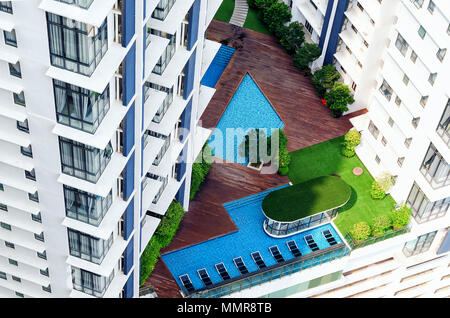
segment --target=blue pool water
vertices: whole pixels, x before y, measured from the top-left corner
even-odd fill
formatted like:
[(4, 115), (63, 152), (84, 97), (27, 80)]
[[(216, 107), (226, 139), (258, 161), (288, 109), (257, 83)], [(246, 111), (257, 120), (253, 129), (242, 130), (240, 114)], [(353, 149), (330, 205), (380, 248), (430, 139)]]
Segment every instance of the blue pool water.
[(222, 45), (216, 54), (213, 60), (204, 75), (201, 81), (201, 84), (210, 87), (214, 88), (217, 82), (221, 76), (229, 62), (235, 50), (234, 48)]
[(249, 253), (259, 250), (267, 266), (277, 264), (267, 248), (277, 244), (285, 260), (294, 258), (286, 245), (286, 241), (294, 239), (303, 256), (312, 252), (305, 242), (303, 237), (308, 234), (312, 234), (320, 250), (330, 246), (321, 233), (324, 229), (329, 229), (339, 244), (342, 240), (331, 224), (327, 223), (318, 227), (284, 238), (274, 238), (267, 235), (262, 228), (264, 218), (261, 209), (262, 200), (270, 192), (286, 186), (282, 186), (262, 192), (258, 194), (224, 204), (225, 208), (238, 228), (236, 232), (163, 255), (162, 258), (175, 279), (180, 286), (179, 276), (187, 273), (196, 289), (205, 287), (197, 275), (197, 269), (206, 268), (214, 284), (223, 281), (213, 265), (223, 262), (232, 278), (241, 276), (233, 262), (233, 258), (241, 256), (250, 272), (256, 271), (257, 267)]
[[(239, 145), (242, 143), (245, 133), (252, 128), (266, 129), (266, 136), (271, 136), (271, 129), (283, 128), (284, 124), (270, 103), (249, 74), (246, 74), (221, 117), (210, 138), (209, 143), (216, 157), (247, 165), (247, 160), (239, 154)], [(233, 134), (234, 129), (240, 129), (239, 133)]]

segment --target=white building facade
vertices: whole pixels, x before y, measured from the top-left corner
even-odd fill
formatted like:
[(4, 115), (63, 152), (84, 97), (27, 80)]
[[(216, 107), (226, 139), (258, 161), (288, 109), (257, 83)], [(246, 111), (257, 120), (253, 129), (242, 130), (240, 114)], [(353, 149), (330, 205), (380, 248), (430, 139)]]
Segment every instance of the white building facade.
[(139, 258), (173, 199), (178, 200), (187, 211), (188, 205), (192, 162), (206, 140), (198, 125), (198, 119), (212, 96), (201, 94), (200, 77), (210, 58), (205, 40), (205, 30), (220, 5), (220, 0), (17, 0), (0, 2), (0, 30), (3, 34), (0, 47), (0, 297), (139, 297)]

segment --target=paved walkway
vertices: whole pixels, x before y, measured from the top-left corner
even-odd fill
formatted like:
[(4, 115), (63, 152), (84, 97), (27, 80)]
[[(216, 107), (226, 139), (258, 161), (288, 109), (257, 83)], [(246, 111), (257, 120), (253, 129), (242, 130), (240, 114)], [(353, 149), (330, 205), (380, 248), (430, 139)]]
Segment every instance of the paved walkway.
[(232, 24), (242, 27), (243, 27), (244, 24), (247, 16), (248, 10), (249, 8), (246, 0), (235, 0), (235, 5), (233, 13), (229, 23)]

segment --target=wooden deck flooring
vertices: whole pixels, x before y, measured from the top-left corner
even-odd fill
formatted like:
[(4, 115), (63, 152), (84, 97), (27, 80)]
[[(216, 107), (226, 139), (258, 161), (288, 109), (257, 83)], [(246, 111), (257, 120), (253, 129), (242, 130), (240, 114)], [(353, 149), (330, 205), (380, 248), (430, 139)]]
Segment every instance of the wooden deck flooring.
[[(289, 137), (288, 149), (292, 151), (344, 135), (352, 126), (348, 119), (361, 113), (359, 112), (337, 119), (331, 117), (328, 109), (324, 107), (315, 93), (309, 78), (303, 77), (293, 65), (291, 56), (287, 54), (274, 37), (219, 21), (213, 19), (207, 31), (207, 39), (238, 48), (216, 86), (216, 92), (201, 118), (203, 128), (214, 128), (245, 73), (249, 71), (279, 114), (285, 124), (284, 131)], [(265, 175), (237, 163), (214, 163), (203, 185), (190, 205), (189, 210), (184, 217), (177, 233), (171, 244), (160, 253), (163, 254), (230, 233), (237, 229), (222, 204), (231, 201), (288, 183), (288, 177), (275, 174)], [(181, 297), (178, 286), (165, 264), (159, 260), (146, 284), (152, 285), (159, 297)]]

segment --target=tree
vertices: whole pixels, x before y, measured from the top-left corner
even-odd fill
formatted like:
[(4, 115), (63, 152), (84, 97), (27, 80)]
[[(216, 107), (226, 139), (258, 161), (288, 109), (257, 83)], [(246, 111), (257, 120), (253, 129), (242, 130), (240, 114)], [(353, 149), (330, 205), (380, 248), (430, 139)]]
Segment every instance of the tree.
[(281, 30), (281, 36), (280, 43), (286, 50), (289, 54), (293, 54), (301, 47), (304, 42), (305, 38), (305, 34), (303, 28), (303, 26), (296, 22), (291, 22), (288, 26), (284, 26)]
[(298, 68), (306, 75), (310, 74), (309, 64), (316, 59), (321, 55), (321, 49), (318, 45), (311, 43), (304, 43), (302, 47), (298, 49), (294, 57), (293, 61), (295, 66)]
[(251, 6), (255, 6), (257, 9), (262, 10), (278, 2), (278, 0), (253, 0)]
[(373, 220), (372, 229), (372, 234), (375, 235), (380, 235), (384, 233), (390, 228), (391, 224), (391, 220), (388, 216), (384, 215), (380, 215), (382, 216), (375, 217)]
[(263, 20), (267, 25), (270, 31), (274, 33), (278, 37), (280, 34), (283, 25), (291, 20), (292, 16), (288, 6), (283, 2), (275, 2), (269, 6), (264, 8), (262, 13)]
[(316, 71), (311, 79), (314, 87), (317, 93), (320, 98), (324, 98), (325, 94), (328, 90), (332, 89), (334, 85), (341, 77), (339, 73), (336, 69), (334, 65), (330, 64), (324, 66), (320, 69)]
[(344, 156), (348, 157), (352, 157), (356, 154), (354, 149), (358, 144), (359, 146), (361, 136), (359, 132), (355, 129), (350, 129), (352, 130), (348, 131), (344, 137), (344, 141), (342, 144), (341, 152)]
[(376, 179), (377, 182), (383, 190), (385, 192), (389, 191), (389, 190), (394, 184), (394, 180), (393, 176), (390, 173), (386, 172), (381, 173)]
[(258, 164), (261, 162), (260, 143), (265, 141), (267, 146), (268, 153), (270, 149), (270, 144), (271, 142), (270, 137), (267, 137), (264, 131), (257, 128), (251, 130), (245, 135), (243, 140), (239, 147), (239, 153), (241, 157), (244, 157), (252, 163), (256, 163)]
[(348, 110), (348, 105), (354, 103), (354, 100), (349, 89), (346, 85), (336, 81), (332, 90), (328, 91), (325, 95), (325, 100), (327, 105), (331, 111), (331, 115), (336, 118), (340, 117), (344, 112)]

